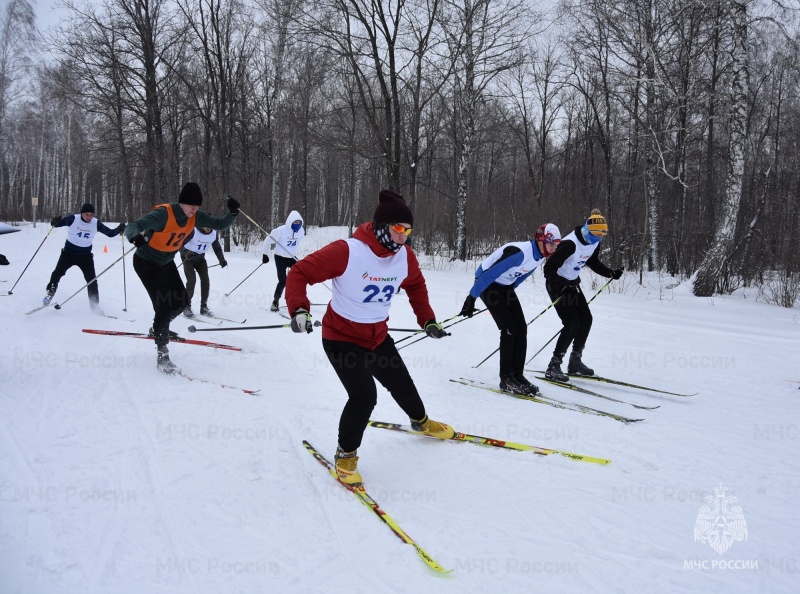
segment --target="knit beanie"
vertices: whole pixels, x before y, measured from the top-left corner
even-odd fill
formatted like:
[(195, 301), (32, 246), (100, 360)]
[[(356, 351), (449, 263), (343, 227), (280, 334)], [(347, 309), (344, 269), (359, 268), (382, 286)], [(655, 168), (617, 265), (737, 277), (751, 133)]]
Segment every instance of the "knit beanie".
[(80, 212), (81, 214), (86, 213), (95, 213), (95, 208), (93, 204), (86, 202), (88, 203), (84, 203), (82, 207)]
[(601, 238), (606, 236), (608, 232), (608, 226), (606, 220), (598, 209), (593, 209), (589, 217), (586, 222), (586, 226), (591, 234)]
[(183, 204), (201, 206), (203, 199), (202, 193), (198, 184), (194, 182), (187, 182), (182, 189), (179, 196), (178, 202)]
[(380, 191), (379, 198), (379, 204), (374, 213), (373, 221), (377, 223), (386, 223), (390, 224), (397, 223), (406, 223), (413, 226), (413, 215), (402, 196), (390, 190), (385, 189)]

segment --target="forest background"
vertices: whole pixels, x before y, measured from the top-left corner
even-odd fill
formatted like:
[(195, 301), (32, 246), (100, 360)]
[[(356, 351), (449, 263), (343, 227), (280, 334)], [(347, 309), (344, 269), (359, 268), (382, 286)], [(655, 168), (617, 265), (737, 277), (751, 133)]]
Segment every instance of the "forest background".
[[(72, 213), (84, 201), (94, 202), (100, 219), (127, 221), (176, 196), (183, 181), (196, 180), (204, 190), (207, 210), (219, 213), (223, 196), (234, 195), (249, 215), (266, 226), (277, 226), (296, 208), (310, 225), (355, 225), (371, 218), (378, 189), (388, 186), (404, 195), (415, 212), (414, 245), (423, 252), (463, 260), (482, 256), (504, 242), (524, 240), (543, 222), (554, 221), (565, 235), (598, 207), (610, 222), (602, 257), (611, 266), (693, 280), (694, 295), (707, 296), (753, 285), (763, 300), (792, 308), (800, 293), (800, 166), (800, 42), (797, 0), (383, 0), (109, 0), (62, 3), (58, 24), (41, 29), (31, 0), (3, 0), (0, 12), (0, 219), (15, 221)], [(250, 225), (237, 225), (225, 239), (246, 248), (259, 238)]]

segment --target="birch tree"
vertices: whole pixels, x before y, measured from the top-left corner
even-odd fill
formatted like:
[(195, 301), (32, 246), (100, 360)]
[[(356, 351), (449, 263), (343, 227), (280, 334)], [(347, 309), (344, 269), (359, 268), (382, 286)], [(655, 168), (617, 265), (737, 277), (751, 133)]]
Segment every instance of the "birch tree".
[(749, 79), (748, 32), (748, 10), (752, 0), (727, 0), (726, 6), (730, 35), (731, 84), (730, 95), (731, 99), (729, 121), (729, 154), (724, 186), (725, 190), (724, 199), (716, 222), (713, 240), (700, 265), (695, 278), (693, 289), (694, 295), (701, 297), (707, 297), (722, 289), (724, 281), (727, 276), (727, 263), (731, 253), (742, 194), (745, 163), (745, 145), (747, 141), (748, 89)]
[(481, 102), (487, 99), (486, 94), (498, 75), (520, 64), (523, 60), (522, 47), (523, 41), (532, 24), (532, 17), (524, 3), (516, 0), (446, 0), (442, 17), (451, 52), (455, 59), (454, 104), (456, 110), (458, 155), (457, 173), (455, 258), (461, 260), (467, 259), (467, 208), (470, 197), (470, 179), (474, 166), (472, 160), (476, 130), (476, 120)]

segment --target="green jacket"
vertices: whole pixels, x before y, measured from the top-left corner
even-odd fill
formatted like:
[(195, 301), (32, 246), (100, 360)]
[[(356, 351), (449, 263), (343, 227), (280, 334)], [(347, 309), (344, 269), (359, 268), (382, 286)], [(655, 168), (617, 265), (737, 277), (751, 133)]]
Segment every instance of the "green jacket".
[[(140, 232), (149, 240), (153, 233), (163, 231), (167, 223), (168, 217), (165, 208), (157, 208), (126, 225), (124, 233), (128, 241)], [(229, 213), (222, 217), (215, 217), (203, 211), (198, 210), (196, 214), (195, 227), (208, 227), (220, 231), (227, 229), (236, 221), (236, 215)], [(135, 255), (163, 266), (174, 260), (176, 252), (163, 252), (155, 249), (146, 244), (136, 250)], [(183, 225), (189, 220), (177, 202), (168, 205), (172, 208), (177, 223)]]

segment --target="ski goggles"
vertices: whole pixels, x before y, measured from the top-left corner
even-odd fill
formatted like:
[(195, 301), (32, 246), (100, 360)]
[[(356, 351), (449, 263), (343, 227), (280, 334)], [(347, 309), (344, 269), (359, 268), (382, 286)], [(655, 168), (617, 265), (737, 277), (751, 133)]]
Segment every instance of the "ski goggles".
[(406, 227), (401, 224), (397, 223), (395, 224), (389, 224), (389, 228), (399, 234), (404, 234), (409, 237), (412, 231), (412, 227)]

